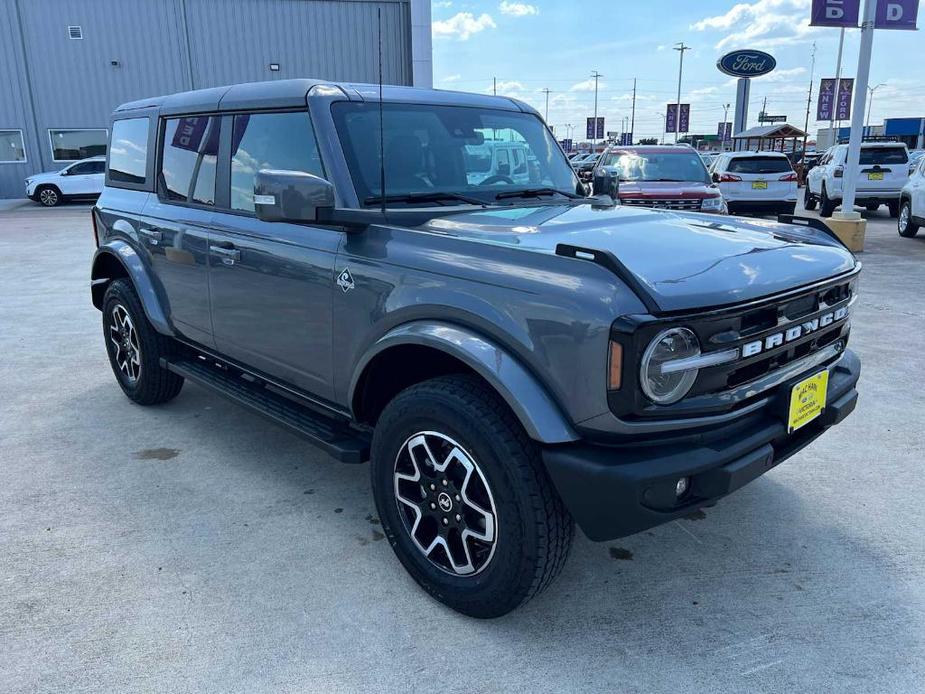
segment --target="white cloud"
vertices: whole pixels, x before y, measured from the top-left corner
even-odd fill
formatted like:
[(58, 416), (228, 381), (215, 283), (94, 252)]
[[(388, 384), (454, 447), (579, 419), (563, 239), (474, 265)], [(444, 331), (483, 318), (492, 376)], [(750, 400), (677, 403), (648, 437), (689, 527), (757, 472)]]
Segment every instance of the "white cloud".
[[(595, 88), (595, 81), (592, 77), (588, 79), (577, 83), (570, 87), (569, 91), (576, 92), (593, 92)], [(598, 81), (598, 90), (602, 90), (606, 88), (606, 83)]]
[(470, 12), (460, 12), (446, 20), (437, 20), (433, 22), (432, 27), (433, 36), (439, 38), (450, 38), (455, 37), (459, 40), (467, 40), (473, 35), (489, 28), (494, 29), (496, 25), (492, 17), (484, 13), (477, 18)]
[(532, 15), (536, 15), (540, 12), (537, 7), (530, 4), (518, 2), (509, 2), (506, 0), (501, 0), (499, 7), (500, 12), (503, 14), (519, 17)]
[(432, 3), (432, 7), (437, 8), (447, 8), (452, 7), (453, 3), (449, 0), (439, 0)]
[(489, 84), (485, 91), (490, 94), (497, 90), (497, 95), (513, 97), (519, 97), (527, 90), (523, 83), (516, 81), (510, 81), (500, 80), (495, 83)]
[(754, 0), (753, 2), (736, 4), (724, 14), (705, 18), (691, 25), (691, 29), (698, 31), (732, 31), (717, 42), (714, 47), (721, 50), (746, 45), (753, 47), (771, 47), (807, 41), (819, 28), (809, 26), (809, 11), (811, 0)]
[(440, 82), (445, 83), (451, 83), (459, 81), (461, 78), (461, 74), (451, 74), (439, 79)]

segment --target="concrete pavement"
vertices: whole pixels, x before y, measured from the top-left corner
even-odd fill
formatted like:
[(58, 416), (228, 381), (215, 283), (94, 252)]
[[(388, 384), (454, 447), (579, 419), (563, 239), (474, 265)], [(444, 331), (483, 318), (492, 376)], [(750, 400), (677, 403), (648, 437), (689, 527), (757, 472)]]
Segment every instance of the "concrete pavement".
[(133, 406), (118, 389), (105, 356), (98, 312), (89, 304), (88, 267), (94, 243), (86, 207), (44, 210), (31, 205), (0, 214), (0, 608), (0, 688), (5, 692), (312, 692), (335, 691), (906, 692), (921, 691), (925, 670), (925, 515), (922, 495), (925, 448), (925, 307), (925, 238), (900, 239), (884, 208), (872, 218), (851, 344), (864, 361), (859, 408), (846, 422), (781, 466), (702, 514), (615, 542), (593, 544), (579, 534), (566, 570), (549, 591), (508, 617), (483, 623), (457, 615), (426, 597), (400, 567), (379, 530), (365, 466), (342, 466), (266, 421), (188, 383), (177, 400), (155, 409)]

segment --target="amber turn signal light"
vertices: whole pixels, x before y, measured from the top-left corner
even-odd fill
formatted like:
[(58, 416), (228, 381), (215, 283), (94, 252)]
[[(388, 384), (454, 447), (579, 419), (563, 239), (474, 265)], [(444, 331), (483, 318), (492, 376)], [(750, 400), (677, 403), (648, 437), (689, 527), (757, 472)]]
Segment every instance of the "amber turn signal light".
[(621, 343), (610, 341), (609, 357), (608, 380), (608, 390), (620, 390), (622, 383), (622, 361), (623, 351)]

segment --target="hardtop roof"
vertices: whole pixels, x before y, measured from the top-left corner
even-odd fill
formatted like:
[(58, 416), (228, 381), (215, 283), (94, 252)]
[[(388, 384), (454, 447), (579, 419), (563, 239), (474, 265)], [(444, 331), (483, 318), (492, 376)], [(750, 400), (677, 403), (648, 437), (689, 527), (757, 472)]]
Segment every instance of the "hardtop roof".
[[(331, 88), (322, 92), (315, 90), (319, 96), (331, 97), (332, 90), (339, 90), (346, 101), (379, 102), (379, 85), (359, 83), (340, 83), (308, 78), (255, 82), (182, 92), (124, 103), (115, 109), (114, 117), (127, 117), (132, 112), (148, 109), (157, 109), (163, 114), (248, 110), (252, 109), (293, 108), (303, 106), (316, 94), (310, 94), (313, 88), (323, 86)], [(383, 102), (414, 103), (476, 107), (536, 113), (535, 109), (514, 98), (471, 93), (390, 85), (382, 85)]]

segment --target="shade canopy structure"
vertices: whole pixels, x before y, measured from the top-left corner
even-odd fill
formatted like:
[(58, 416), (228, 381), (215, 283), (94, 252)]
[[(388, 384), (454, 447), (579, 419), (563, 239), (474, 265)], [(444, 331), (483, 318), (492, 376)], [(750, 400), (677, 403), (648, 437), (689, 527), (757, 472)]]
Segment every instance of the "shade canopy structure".
[(798, 151), (797, 142), (802, 142), (806, 135), (804, 131), (787, 123), (754, 127), (743, 131), (733, 136), (733, 150), (738, 151), (774, 151), (785, 152), (790, 151), (794, 152)]

